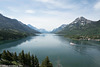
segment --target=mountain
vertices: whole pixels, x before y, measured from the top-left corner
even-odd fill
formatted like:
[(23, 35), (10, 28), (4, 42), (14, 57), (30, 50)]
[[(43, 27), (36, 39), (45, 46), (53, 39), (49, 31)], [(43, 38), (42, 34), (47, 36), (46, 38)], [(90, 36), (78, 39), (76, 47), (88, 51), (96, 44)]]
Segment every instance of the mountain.
[(49, 32), (44, 29), (38, 29), (35, 27), (29, 24), (26, 26), (28, 26), (32, 29), (33, 29), (42, 33), (47, 33)]
[(35, 35), (36, 33), (40, 33), (39, 32), (33, 29), (32, 29), (26, 25), (19, 21), (15, 19), (13, 19), (6, 17), (1, 14), (0, 15), (0, 40), (4, 40), (2, 39), (6, 40), (11, 39), (15, 39), (23, 37), (30, 35)]
[(26, 25), (19, 21), (15, 19), (13, 19), (6, 17), (1, 14), (0, 15), (0, 29), (11, 29), (16, 30), (21, 32), (25, 32), (30, 34), (31, 33), (39, 33), (39, 32), (33, 29), (32, 29)]
[(66, 24), (61, 25), (60, 27), (56, 28), (52, 31), (52, 33), (61, 31), (65, 26), (66, 28)]
[(43, 29), (39, 29), (39, 32), (44, 33), (49, 33), (47, 30)]
[(32, 29), (37, 30), (35, 31), (39, 31), (40, 30), (30, 24), (26, 25)]
[(78, 17), (80, 18), (77, 18), (71, 23), (67, 25), (65, 26), (67, 27), (65, 27), (61, 30), (54, 32), (60, 34), (65, 34), (67, 36), (89, 36), (94, 38), (95, 37), (99, 37), (100, 33), (100, 19), (99, 21), (95, 21), (89, 20), (83, 17)]
[(83, 17), (79, 17), (77, 18), (70, 24), (75, 25), (73, 24), (83, 25), (83, 26), (87, 24), (92, 22), (92, 21), (87, 19)]

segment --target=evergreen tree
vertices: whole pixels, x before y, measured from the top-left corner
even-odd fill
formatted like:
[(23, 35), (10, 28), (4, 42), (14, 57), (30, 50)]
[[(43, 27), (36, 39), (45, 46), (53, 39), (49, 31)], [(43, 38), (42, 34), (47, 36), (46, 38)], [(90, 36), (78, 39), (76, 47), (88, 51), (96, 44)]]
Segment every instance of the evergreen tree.
[(25, 60), (24, 51), (22, 50), (21, 54), (20, 52), (18, 58), (20, 63), (23, 65), (25, 65)]
[(7, 58), (7, 54), (5, 50), (4, 50), (1, 56), (2, 59), (6, 60)]
[(6, 60), (10, 61), (14, 60), (11, 58), (13, 57), (11, 53), (7, 50), (7, 57), (6, 55), (7, 59)]
[(18, 59), (21, 64), (22, 62), (22, 60), (21, 53), (19, 53)]
[[(18, 57), (16, 52), (14, 53), (10, 53), (7, 49), (7, 52), (4, 50), (2, 54), (0, 54), (0, 58), (4, 59), (2, 61), (3, 64), (9, 64), (7, 65), (11, 64), (15, 64), (11, 62), (13, 61), (17, 61), (16, 62), (21, 64), (22, 65), (24, 66), (22, 67), (39, 67), (39, 62), (37, 56), (34, 57), (34, 55), (30, 56), (30, 51), (27, 55), (27, 52), (25, 55), (23, 49), (21, 53), (19, 53)], [(52, 63), (50, 62), (48, 57), (46, 57), (46, 59), (42, 62), (41, 67), (53, 67)], [(7, 61), (6, 62), (6, 60), (7, 60)]]
[(34, 64), (34, 55), (32, 55), (31, 60), (31, 67), (35, 67)]
[(0, 59), (1, 61), (1, 56), (2, 54), (0, 52)]
[(37, 58), (37, 57), (36, 55), (34, 61), (35, 67), (39, 67), (39, 62)]
[(25, 60), (24, 51), (23, 49), (21, 53), (22, 64), (24, 65), (25, 64)]
[(28, 65), (28, 60), (27, 62), (28, 58), (28, 54), (26, 52), (25, 57), (25, 64)]
[(52, 63), (50, 62), (48, 56), (47, 56), (43, 62), (42, 61), (41, 67), (53, 67)]
[(16, 51), (13, 55), (13, 60), (17, 62), (18, 58)]
[(27, 61), (29, 66), (31, 66), (31, 60), (30, 51), (27, 55)]

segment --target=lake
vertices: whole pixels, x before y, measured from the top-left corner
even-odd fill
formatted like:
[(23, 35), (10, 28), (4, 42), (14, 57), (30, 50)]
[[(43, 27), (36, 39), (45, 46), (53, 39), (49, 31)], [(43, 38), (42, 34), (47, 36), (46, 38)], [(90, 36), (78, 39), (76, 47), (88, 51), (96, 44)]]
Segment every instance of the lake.
[[(59, 36), (55, 34), (41, 34), (37, 36), (31, 36), (20, 40), (12, 41), (5, 43), (1, 43), (0, 46), (0, 53), (4, 50), (8, 50), (12, 52), (16, 52), (18, 53), (22, 51), (23, 49), (25, 53), (30, 52), (32, 54), (37, 55), (37, 56), (39, 59), (40, 63), (44, 60), (46, 56), (49, 56), (50, 61), (52, 62), (54, 67), (100, 67), (100, 42), (90, 41), (74, 41), (67, 38), (62, 37), (64, 36)], [(76, 45), (72, 45), (70, 44), (71, 42), (75, 44)]]

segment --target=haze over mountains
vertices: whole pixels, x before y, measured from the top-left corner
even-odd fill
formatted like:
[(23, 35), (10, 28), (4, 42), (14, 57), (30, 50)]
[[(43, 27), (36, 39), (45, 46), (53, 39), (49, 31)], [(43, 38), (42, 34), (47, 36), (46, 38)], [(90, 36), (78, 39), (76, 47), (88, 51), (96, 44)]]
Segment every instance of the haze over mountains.
[(46, 30), (41, 28), (42, 29), (38, 29), (30, 24), (26, 25), (28, 26), (32, 29), (36, 30), (42, 33), (48, 33), (50, 32)]
[(66, 24), (61, 25), (60, 27), (53, 29), (52, 33), (53, 32), (57, 32), (61, 31), (65, 26), (66, 28)]

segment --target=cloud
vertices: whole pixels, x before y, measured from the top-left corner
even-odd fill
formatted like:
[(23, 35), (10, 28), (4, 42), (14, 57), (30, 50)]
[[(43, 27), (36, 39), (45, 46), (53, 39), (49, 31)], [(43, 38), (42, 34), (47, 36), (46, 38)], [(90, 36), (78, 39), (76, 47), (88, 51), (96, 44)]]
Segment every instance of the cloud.
[[(63, 2), (60, 0), (37, 0), (35, 1), (41, 2), (45, 4), (47, 4), (45, 5), (49, 8), (60, 8), (67, 9), (71, 9), (75, 8), (75, 5), (69, 3), (69, 0), (65, 1), (67, 0), (64, 0)], [(66, 3), (65, 4), (65, 2), (66, 2)]]
[(7, 7), (7, 9), (13, 12), (19, 12), (19, 9), (14, 7)]
[[(25, 23), (26, 24), (30, 24), (38, 28), (43, 28), (47, 30), (51, 30), (55, 28), (60, 26), (61, 24), (65, 24), (66, 23), (65, 19), (55, 17), (51, 16), (53, 17), (46, 17), (42, 16), (38, 17), (34, 16), (22, 16), (24, 17), (20, 17), (17, 19)], [(59, 20), (58, 21), (58, 19), (59, 19)]]
[(54, 2), (54, 0), (35, 0), (38, 1), (46, 3), (48, 3), (46, 2), (50, 3)]
[(3, 14), (4, 13), (1, 9), (0, 12), (1, 13)]
[(33, 10), (26, 10), (25, 13), (34, 14), (36, 12)]
[(55, 0), (37, 0), (35, 1), (45, 2), (49, 2), (50, 3), (54, 1)]
[(82, 4), (87, 5), (88, 4), (88, 0), (82, 0), (82, 2), (81, 0)]
[(96, 10), (100, 10), (100, 1), (98, 2), (94, 5), (94, 7)]
[(70, 11), (63, 11), (51, 10), (47, 10), (45, 11), (41, 11), (41, 13), (51, 16), (59, 17), (63, 17), (72, 15), (76, 15), (74, 14)]
[(98, 3), (97, 0), (93, 1), (95, 0), (75, 0), (77, 1), (73, 0), (19, 0), (21, 1), (15, 0), (0, 0), (0, 12), (4, 14), (4, 15), (9, 17), (19, 19), (17, 20), (21, 21), (26, 24), (31, 24), (36, 27), (40, 28), (44, 28), (48, 30), (52, 30), (52, 29), (57, 27), (63, 24), (68, 24), (70, 23), (75, 19), (80, 16), (83, 16), (92, 20), (96, 20), (100, 19), (100, 15), (99, 11), (100, 7), (100, 0), (98, 0)]
[(8, 0), (0, 0), (1, 1), (10, 1)]

